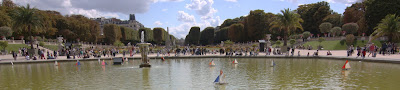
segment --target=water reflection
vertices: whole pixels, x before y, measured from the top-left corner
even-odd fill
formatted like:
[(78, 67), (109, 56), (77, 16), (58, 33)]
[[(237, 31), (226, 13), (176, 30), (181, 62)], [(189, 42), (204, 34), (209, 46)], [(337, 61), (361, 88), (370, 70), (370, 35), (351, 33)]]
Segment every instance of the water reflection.
[[(232, 64), (232, 59), (214, 58), (216, 65), (215, 67), (209, 67), (208, 63), (211, 61), (211, 58), (201, 59), (169, 59), (164, 62), (160, 60), (151, 60), (152, 68), (138, 68), (141, 60), (131, 60), (126, 62), (122, 65), (111, 65), (112, 60), (105, 60), (110, 64), (104, 67), (96, 61), (82, 61), (80, 66), (75, 65), (76, 62), (63, 62), (58, 66), (54, 66), (54, 63), (41, 63), (6, 65), (0, 65), (0, 87), (3, 89), (15, 90), (26, 89), (119, 89), (168, 89), (173, 90), (182, 89), (186, 90), (191, 89), (203, 89), (210, 90), (215, 89), (219, 90), (246, 89), (339, 89), (396, 89), (400, 88), (398, 81), (400, 81), (400, 65), (396, 64), (378, 63), (350, 61), (352, 66), (351, 70), (342, 71), (341, 68), (345, 61), (339, 60), (298, 59), (253, 59), (239, 58), (240, 64)], [(229, 84), (225, 86), (216, 86), (213, 82), (218, 75), (221, 68), (226, 76), (226, 80)], [(271, 67), (272, 60), (279, 64), (275, 67)]]

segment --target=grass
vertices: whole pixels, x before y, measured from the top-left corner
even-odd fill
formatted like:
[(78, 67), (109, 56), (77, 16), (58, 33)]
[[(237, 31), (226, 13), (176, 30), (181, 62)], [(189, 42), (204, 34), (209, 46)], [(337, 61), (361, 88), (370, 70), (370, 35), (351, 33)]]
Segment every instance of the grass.
[(31, 47), (25, 44), (8, 44), (8, 47), (7, 45), (6, 49), (8, 52), (13, 51), (17, 51), (21, 48), (26, 47), (26, 48), (30, 48)]
[(42, 46), (46, 48), (54, 51), (58, 50), (58, 45), (43, 45), (45, 46)]
[[(347, 45), (346, 43), (342, 45), (341, 43), (340, 45), (340, 40), (335, 40), (333, 41), (324, 41), (320, 44), (323, 46), (323, 50), (345, 50), (347, 49)], [(317, 49), (317, 47), (320, 43), (317, 41), (309, 41), (311, 42), (307, 42), (304, 44), (303, 44), (306, 48), (309, 44), (310, 45), (314, 48), (312, 49)], [(356, 47), (357, 46), (365, 46), (368, 41), (363, 42), (360, 40), (358, 40), (356, 44), (357, 45), (353, 45)], [(373, 43), (379, 47), (381, 46), (381, 43), (378, 41), (372, 41)]]

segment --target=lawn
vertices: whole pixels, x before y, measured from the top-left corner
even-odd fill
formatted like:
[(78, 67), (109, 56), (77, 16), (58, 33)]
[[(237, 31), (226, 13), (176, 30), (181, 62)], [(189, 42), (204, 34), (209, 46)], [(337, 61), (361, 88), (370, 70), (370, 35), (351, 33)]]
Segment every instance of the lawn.
[[(347, 44), (340, 44), (340, 40), (336, 40), (332, 41), (324, 41), (320, 44), (323, 46), (323, 50), (346, 50), (347, 48)], [(310, 45), (314, 48), (312, 49), (317, 49), (317, 47), (319, 44), (319, 42), (317, 41), (309, 41), (311, 42), (307, 42), (304, 44), (303, 44), (306, 48), (309, 44)], [(356, 45), (354, 46), (366, 46), (364, 45), (368, 42), (367, 41), (363, 42), (360, 40), (358, 40)], [(373, 43), (379, 47), (381, 46), (381, 43), (378, 41), (372, 41)]]
[(29, 48), (29, 46), (25, 44), (8, 44), (8, 47), (7, 45), (6, 49), (8, 52), (13, 51), (18, 51), (19, 49), (24, 47)]
[(58, 50), (58, 45), (43, 45), (45, 46), (42, 46), (46, 48), (54, 51)]

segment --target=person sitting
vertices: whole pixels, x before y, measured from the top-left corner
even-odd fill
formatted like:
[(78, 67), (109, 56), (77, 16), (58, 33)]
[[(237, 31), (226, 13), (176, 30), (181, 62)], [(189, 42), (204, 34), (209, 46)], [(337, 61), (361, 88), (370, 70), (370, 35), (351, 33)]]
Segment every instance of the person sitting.
[(318, 56), (318, 50), (315, 52), (314, 52), (313, 56)]
[(37, 60), (37, 57), (35, 56), (33, 56), (33, 60)]
[(25, 56), (26, 60), (30, 60), (30, 59), (29, 55), (27, 55)]
[(332, 55), (332, 52), (331, 54), (330, 49), (329, 51), (328, 49), (327, 56)]
[(52, 54), (48, 56), (47, 59), (55, 59), (53, 55), (54, 54)]

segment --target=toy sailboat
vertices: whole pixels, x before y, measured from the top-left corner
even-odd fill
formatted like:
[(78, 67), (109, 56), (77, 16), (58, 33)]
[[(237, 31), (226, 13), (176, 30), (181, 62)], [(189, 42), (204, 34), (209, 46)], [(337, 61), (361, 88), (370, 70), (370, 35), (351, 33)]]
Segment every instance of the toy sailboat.
[(103, 66), (107, 65), (103, 59), (102, 64)]
[(59, 64), (56, 60), (54, 65), (56, 66), (59, 66)]
[(11, 61), (12, 67), (14, 65), (13, 61)]
[(211, 66), (215, 66), (215, 64), (213, 60), (208, 64)]
[(161, 57), (161, 60), (164, 61), (165, 61), (164, 57)]
[(346, 62), (343, 66), (342, 69), (345, 70), (349, 70), (351, 67), (349, 62), (348, 61), (347, 59)]
[(271, 63), (271, 67), (273, 67), (277, 64), (274, 63), (274, 59)]
[(222, 85), (229, 84), (224, 81), (225, 75), (224, 75), (222, 70), (221, 69), (220, 74), (216, 79), (214, 82), (215, 84)]
[(238, 64), (238, 61), (236, 59), (231, 63), (235, 64)]
[(77, 65), (81, 65), (81, 63), (79, 61), (78, 59), (76, 65), (79, 66)]

